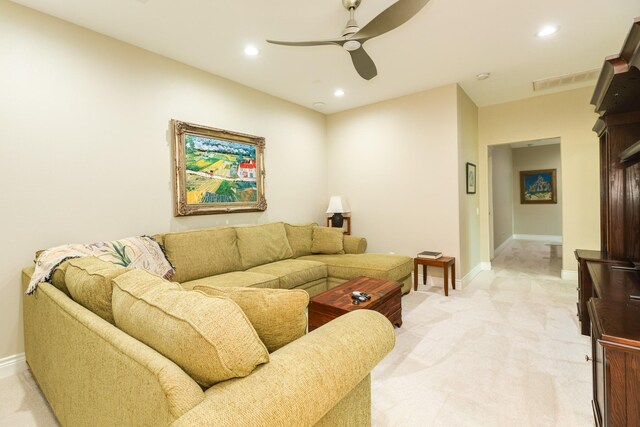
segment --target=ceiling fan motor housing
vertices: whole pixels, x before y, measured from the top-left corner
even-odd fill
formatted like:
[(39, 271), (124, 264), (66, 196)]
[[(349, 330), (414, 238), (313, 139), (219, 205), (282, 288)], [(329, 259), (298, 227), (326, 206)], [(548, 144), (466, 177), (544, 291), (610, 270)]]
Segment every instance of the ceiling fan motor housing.
[(358, 7), (360, 5), (361, 1), (362, 0), (342, 0), (342, 3), (345, 8), (349, 10), (349, 9), (353, 8), (354, 9)]

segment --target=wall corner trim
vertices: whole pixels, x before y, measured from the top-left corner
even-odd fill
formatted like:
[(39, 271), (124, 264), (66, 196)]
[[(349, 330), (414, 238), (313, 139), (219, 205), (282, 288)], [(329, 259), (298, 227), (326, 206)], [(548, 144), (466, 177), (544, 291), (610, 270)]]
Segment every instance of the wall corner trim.
[(25, 353), (18, 354), (0, 359), (0, 379), (8, 377), (19, 373), (28, 369), (27, 363), (26, 362)]
[(563, 269), (562, 271), (561, 269), (561, 279), (564, 280), (569, 280), (577, 282), (578, 280), (578, 272), (573, 270), (567, 270)]
[(481, 270), (486, 271), (490, 271), (492, 268), (491, 262), (481, 262), (480, 265)]
[(482, 269), (482, 265), (483, 264), (479, 263), (468, 273), (463, 277), (460, 283), (456, 280), (456, 285), (460, 287), (465, 286), (472, 280), (484, 269)]
[(513, 240), (514, 239), (514, 235), (511, 235), (501, 244), (496, 248), (494, 250), (494, 258), (498, 256)]

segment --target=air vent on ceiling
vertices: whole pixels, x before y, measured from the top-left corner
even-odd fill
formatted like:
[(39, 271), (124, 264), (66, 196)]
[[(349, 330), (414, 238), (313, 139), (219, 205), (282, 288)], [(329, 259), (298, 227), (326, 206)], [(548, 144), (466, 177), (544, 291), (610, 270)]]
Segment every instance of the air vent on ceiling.
[(598, 69), (594, 69), (577, 73), (544, 79), (533, 81), (533, 90), (536, 91), (546, 90), (554, 88), (586, 82), (597, 79), (600, 71), (599, 67)]

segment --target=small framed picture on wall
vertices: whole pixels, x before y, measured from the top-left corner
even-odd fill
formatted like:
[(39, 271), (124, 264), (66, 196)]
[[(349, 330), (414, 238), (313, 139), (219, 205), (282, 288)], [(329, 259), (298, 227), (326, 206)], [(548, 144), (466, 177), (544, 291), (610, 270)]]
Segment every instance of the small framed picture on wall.
[(466, 162), (466, 194), (476, 194), (476, 165), (471, 163)]

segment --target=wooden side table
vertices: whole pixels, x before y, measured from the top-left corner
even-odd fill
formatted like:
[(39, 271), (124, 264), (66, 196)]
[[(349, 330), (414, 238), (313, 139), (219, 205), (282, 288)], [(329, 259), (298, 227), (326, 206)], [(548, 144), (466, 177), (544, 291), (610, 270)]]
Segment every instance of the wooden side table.
[(418, 284), (418, 266), (423, 265), (423, 284), (426, 284), (427, 272), (427, 266), (439, 267), (443, 268), (444, 276), (444, 288), (445, 296), (448, 296), (448, 275), (449, 267), (451, 267), (451, 280), (452, 288), (455, 289), (455, 257), (443, 256), (437, 259), (419, 258), (418, 257), (414, 258), (414, 291), (416, 291)]
[[(344, 220), (345, 225), (346, 223), (346, 228), (344, 232), (344, 234), (349, 235), (351, 234), (351, 216), (343, 216)], [(326, 220), (326, 225), (327, 227), (331, 227), (331, 217), (327, 217)]]

